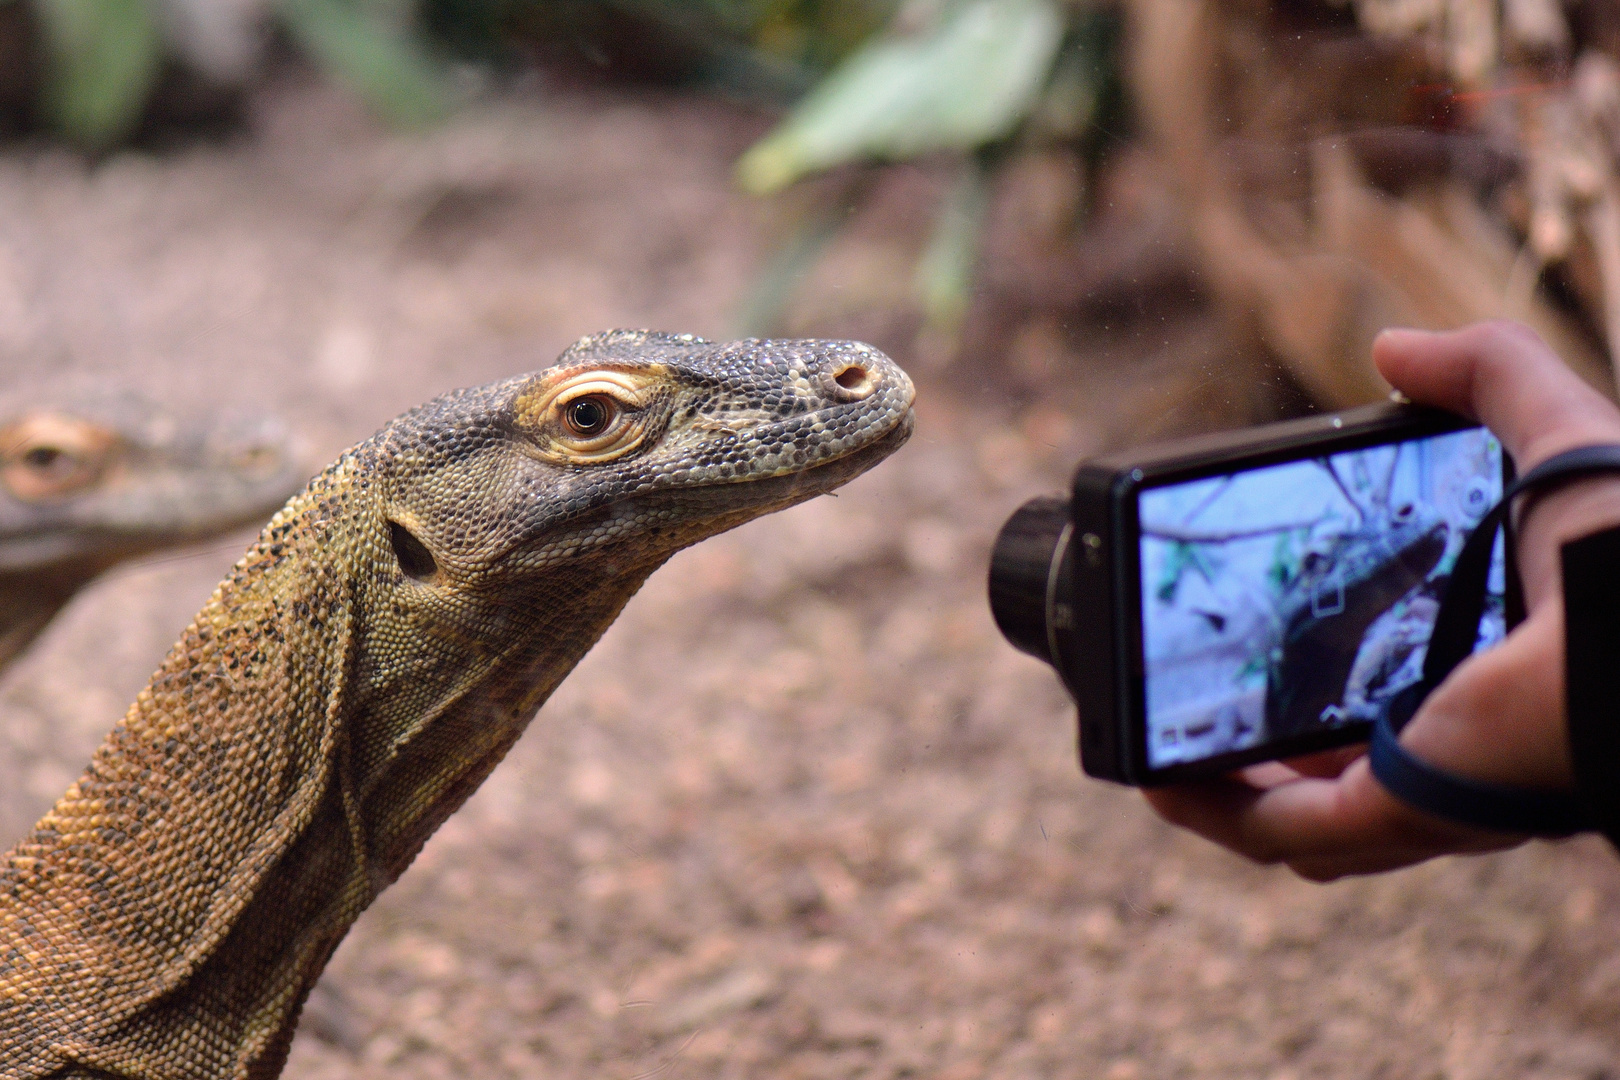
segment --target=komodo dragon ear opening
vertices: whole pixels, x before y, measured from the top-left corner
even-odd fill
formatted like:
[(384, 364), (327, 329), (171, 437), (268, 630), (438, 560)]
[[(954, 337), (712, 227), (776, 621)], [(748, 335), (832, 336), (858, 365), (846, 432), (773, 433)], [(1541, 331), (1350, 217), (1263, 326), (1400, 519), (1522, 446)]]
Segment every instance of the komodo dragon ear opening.
[(432, 578), (437, 572), (436, 561), (426, 545), (399, 522), (389, 521), (389, 533), (391, 545), (402, 570), (407, 576), (420, 581)]

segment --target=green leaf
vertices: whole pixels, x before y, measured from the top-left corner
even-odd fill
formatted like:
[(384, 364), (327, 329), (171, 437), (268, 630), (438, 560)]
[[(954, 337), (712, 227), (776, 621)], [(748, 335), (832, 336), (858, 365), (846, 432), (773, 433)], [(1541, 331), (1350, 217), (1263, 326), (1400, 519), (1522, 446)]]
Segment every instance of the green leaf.
[(103, 149), (128, 135), (138, 120), (159, 70), (161, 47), (158, 25), (147, 0), (35, 0), (49, 62), (44, 101), (50, 121), (66, 137), (90, 149)]
[(280, 0), (279, 10), (290, 33), (317, 61), (357, 91), (377, 113), (395, 125), (409, 127), (422, 126), (443, 118), (449, 111), (450, 96), (444, 74), (414, 38), (370, 14), (366, 9), (346, 0)]
[(1049, 74), (1064, 31), (1063, 17), (1053, 0), (969, 0), (933, 33), (921, 38), (878, 41), (859, 50), (817, 86), (777, 129), (749, 150), (737, 164), (739, 183), (758, 195), (776, 191), (804, 175), (857, 159), (900, 160), (938, 149), (970, 150), (1008, 135), (1031, 110)]

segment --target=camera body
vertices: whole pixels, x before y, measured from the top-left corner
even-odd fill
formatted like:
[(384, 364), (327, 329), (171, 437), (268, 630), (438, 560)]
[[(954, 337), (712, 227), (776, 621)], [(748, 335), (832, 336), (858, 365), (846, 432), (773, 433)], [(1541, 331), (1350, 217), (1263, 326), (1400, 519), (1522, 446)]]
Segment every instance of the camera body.
[[(1391, 403), (1119, 453), (1080, 466), (1068, 500), (1034, 499), (1011, 517), (998, 538), (991, 566), (991, 605), (999, 627), (1014, 645), (1053, 664), (1078, 705), (1080, 761), (1089, 775), (1139, 785), (1157, 785), (1219, 774), (1256, 761), (1293, 756), (1365, 740), (1378, 711), (1416, 681), (1444, 582), (1468, 532), (1499, 497), (1512, 468), (1499, 443), (1484, 429), (1450, 413)], [(1501, 553), (1481, 641), (1501, 636)]]

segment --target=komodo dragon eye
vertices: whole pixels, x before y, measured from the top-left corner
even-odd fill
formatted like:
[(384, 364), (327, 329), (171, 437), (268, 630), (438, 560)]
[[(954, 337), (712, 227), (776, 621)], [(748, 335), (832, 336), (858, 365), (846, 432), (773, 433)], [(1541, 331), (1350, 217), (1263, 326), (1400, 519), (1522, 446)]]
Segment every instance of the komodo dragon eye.
[(578, 398), (568, 403), (563, 413), (566, 425), (574, 435), (587, 438), (599, 434), (607, 428), (613, 420), (618, 405), (604, 395), (590, 395)]
[(624, 457), (641, 446), (648, 433), (649, 409), (665, 385), (664, 369), (626, 370), (607, 367), (558, 371), (516, 402), (515, 416), (519, 429), (533, 437), (534, 452), (544, 460), (570, 466), (599, 464)]
[(70, 496), (98, 481), (108, 465), (117, 438), (105, 429), (81, 419), (53, 414), (35, 414), (0, 430), (0, 480), (13, 496), (24, 501), (48, 501)]

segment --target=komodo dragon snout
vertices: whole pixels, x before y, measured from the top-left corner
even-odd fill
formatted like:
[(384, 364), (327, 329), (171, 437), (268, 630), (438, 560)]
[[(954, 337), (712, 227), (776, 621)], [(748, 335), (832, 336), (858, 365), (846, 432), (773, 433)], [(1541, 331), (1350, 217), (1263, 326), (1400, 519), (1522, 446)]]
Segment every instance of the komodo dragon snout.
[(654, 569), (683, 546), (842, 484), (898, 448), (912, 432), (912, 384), (893, 362), (859, 342), (749, 340), (721, 345), (686, 336), (618, 331), (581, 340), (549, 370), (446, 396), (408, 413), (341, 457), (280, 511), (195, 620), (76, 784), (0, 864), (0, 1079), (272, 1077), (282, 1068), (301, 1004), (347, 928), (498, 763), (538, 708)]

